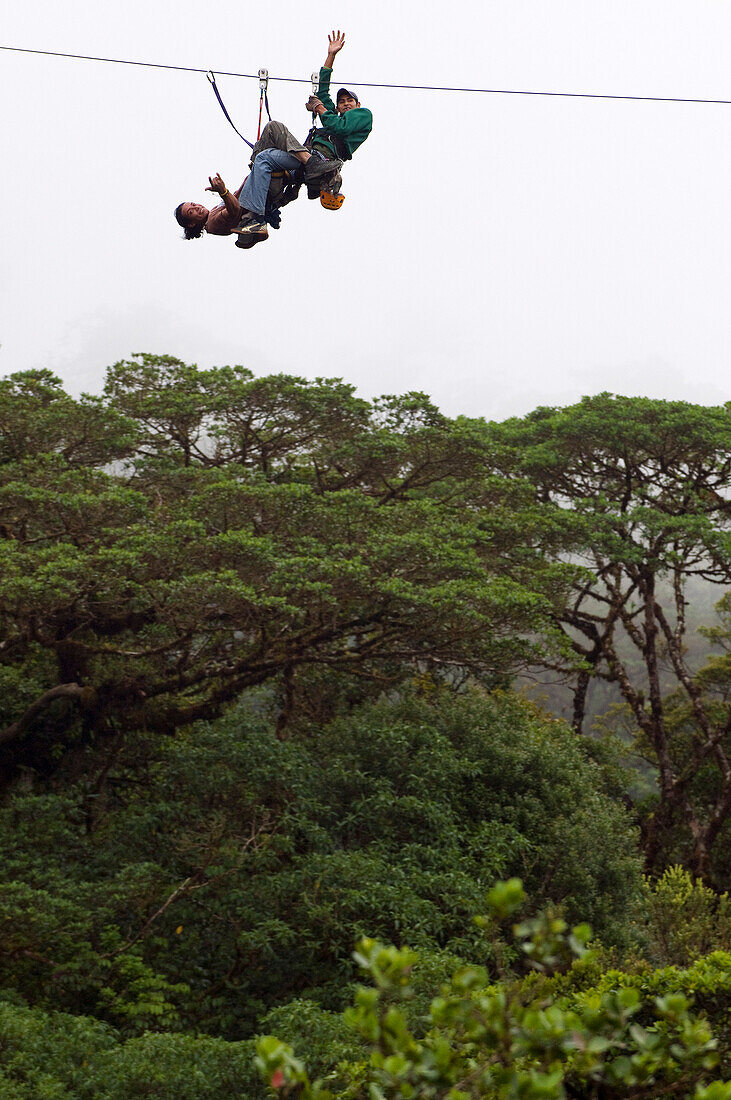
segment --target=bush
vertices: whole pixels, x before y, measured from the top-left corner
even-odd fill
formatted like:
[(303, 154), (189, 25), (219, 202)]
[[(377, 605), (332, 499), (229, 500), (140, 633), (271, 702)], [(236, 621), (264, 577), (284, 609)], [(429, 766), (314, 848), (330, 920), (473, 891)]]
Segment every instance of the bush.
[(644, 923), (648, 940), (649, 957), (658, 964), (687, 965), (696, 959), (715, 950), (731, 952), (731, 900), (727, 892), (719, 895), (678, 865), (668, 869), (656, 882), (646, 879), (644, 883)]
[(134, 1097), (152, 1097), (156, 1100), (226, 1100), (237, 1095), (252, 1100), (264, 1095), (253, 1066), (253, 1043), (229, 1043), (207, 1037), (149, 1034), (125, 1042), (118, 1032), (91, 1019), (58, 1012), (45, 1013), (16, 1002), (0, 1000), (0, 1100), (130, 1100)]
[[(408, 948), (387, 947), (371, 939), (362, 940), (356, 957), (370, 984), (357, 989), (354, 1006), (343, 1017), (360, 1035), (369, 1053), (362, 1059), (330, 1066), (324, 1081), (312, 1081), (291, 1047), (274, 1036), (264, 1036), (257, 1042), (257, 1067), (276, 1095), (314, 1100), (336, 1097), (425, 1100), (496, 1100), (580, 1097), (655, 1098), (665, 1095), (731, 1100), (731, 1086), (713, 1078), (719, 1062), (718, 1045), (706, 1020), (691, 1013), (691, 1000), (678, 990), (672, 974), (660, 971), (648, 985), (615, 973), (605, 975), (597, 987), (575, 995), (526, 997), (526, 984), (506, 975), (500, 984), (491, 983), (484, 969), (464, 967), (432, 998), (428, 1024), (414, 1031), (404, 1013), (418, 956)], [(548, 912), (515, 926), (514, 933), (523, 954), (536, 972), (551, 975), (570, 965), (572, 957), (585, 957), (589, 926), (568, 927), (564, 921)], [(524, 892), (518, 879), (496, 886), (487, 897), (492, 915), (479, 922), (489, 928), (521, 907)], [(731, 979), (728, 966), (719, 965), (711, 982), (727, 1000)]]

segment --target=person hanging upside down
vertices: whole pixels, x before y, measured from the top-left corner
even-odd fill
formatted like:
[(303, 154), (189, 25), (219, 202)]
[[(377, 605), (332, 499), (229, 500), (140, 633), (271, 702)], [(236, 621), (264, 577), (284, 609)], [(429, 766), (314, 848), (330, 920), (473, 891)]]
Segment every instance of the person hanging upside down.
[(311, 96), (306, 105), (306, 109), (320, 116), (322, 126), (312, 130), (305, 144), (300, 143), (281, 122), (268, 122), (252, 151), (249, 176), (235, 193), (230, 192), (219, 174), (210, 177), (207, 190), (219, 195), (223, 202), (210, 210), (198, 203), (184, 201), (175, 210), (176, 221), (184, 230), (186, 239), (196, 239), (205, 232), (217, 235), (238, 234), (238, 246), (249, 247), (268, 237), (267, 220), (267, 203), (273, 172), (300, 172), (311, 198), (315, 198), (336, 179), (343, 161), (351, 159), (353, 152), (367, 139), (372, 127), (372, 113), (361, 106), (355, 93), (342, 87), (338, 92), (335, 105), (330, 98), (329, 85), (335, 56), (344, 47), (345, 37), (339, 30), (328, 36), (329, 47), (325, 64), (321, 69), (317, 96)]

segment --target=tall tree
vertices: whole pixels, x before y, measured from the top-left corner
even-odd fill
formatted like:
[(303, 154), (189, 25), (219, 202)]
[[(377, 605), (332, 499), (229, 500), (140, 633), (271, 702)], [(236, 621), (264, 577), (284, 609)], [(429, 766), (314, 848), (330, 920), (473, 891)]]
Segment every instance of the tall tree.
[[(528, 480), (549, 524), (562, 524), (571, 532), (572, 558), (586, 568), (556, 620), (579, 660), (574, 693), (574, 726), (580, 732), (584, 721), (587, 689), (592, 676), (615, 682), (652, 752), (657, 768), (660, 802), (646, 828), (645, 853), (650, 869), (658, 862), (663, 831), (680, 821), (691, 837), (691, 867), (696, 874), (710, 875), (712, 850), (731, 808), (731, 769), (728, 708), (711, 705), (687, 653), (687, 582), (695, 576), (723, 586), (731, 575), (729, 523), (731, 516), (731, 408), (703, 408), (686, 403), (598, 395), (566, 409), (540, 408), (526, 418), (494, 426), (490, 435), (504, 449), (497, 461), (504, 474)], [(673, 751), (674, 723), (666, 697), (668, 683), (673, 683), (686, 701), (693, 731), (686, 759)], [(713, 803), (702, 806), (692, 793), (694, 775), (711, 761), (718, 774)]]

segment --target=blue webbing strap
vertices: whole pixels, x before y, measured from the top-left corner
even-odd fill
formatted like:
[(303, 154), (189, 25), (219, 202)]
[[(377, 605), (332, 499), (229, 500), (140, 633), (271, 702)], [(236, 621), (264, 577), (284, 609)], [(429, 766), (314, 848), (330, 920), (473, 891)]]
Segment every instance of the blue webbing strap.
[[(231, 118), (222, 99), (216, 84), (215, 74), (210, 70), (207, 74), (207, 78), (211, 84), (219, 104), (226, 118), (231, 126), (240, 138), (252, 149), (254, 148), (254, 143), (252, 143), (240, 133)], [(268, 104), (267, 109), (268, 112)]]

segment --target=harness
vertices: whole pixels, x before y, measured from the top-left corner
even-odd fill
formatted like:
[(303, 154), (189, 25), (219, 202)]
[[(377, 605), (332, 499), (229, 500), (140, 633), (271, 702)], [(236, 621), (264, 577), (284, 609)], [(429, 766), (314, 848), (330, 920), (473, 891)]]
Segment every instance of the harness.
[[(270, 193), (267, 199), (267, 220), (273, 219), (270, 223), (274, 225), (274, 216), (280, 207), (296, 199), (303, 181), (301, 170), (291, 173), (285, 170), (272, 173), (272, 180), (278, 181), (278, 186), (270, 187)], [(327, 159), (344, 160), (337, 136), (328, 135), (321, 126), (316, 125), (317, 114), (313, 112), (313, 124), (303, 145), (311, 150), (318, 144), (328, 155)], [(345, 197), (339, 192), (342, 182), (338, 166), (334, 173), (329, 189), (320, 190), (320, 202), (324, 209), (337, 210), (342, 206)], [(260, 91), (257, 142), (261, 136), (262, 108), (266, 108), (268, 119), (272, 121), (268, 98), (268, 70), (262, 67), (258, 72)], [(231, 118), (219, 91), (213, 71), (209, 70), (206, 75), (225, 117), (238, 136), (253, 150), (255, 145), (239, 131)], [(313, 72), (311, 76), (314, 95), (319, 87), (319, 73)]]

